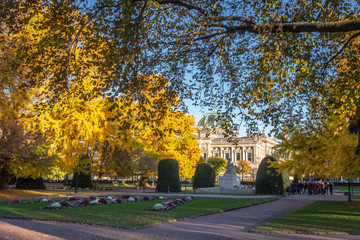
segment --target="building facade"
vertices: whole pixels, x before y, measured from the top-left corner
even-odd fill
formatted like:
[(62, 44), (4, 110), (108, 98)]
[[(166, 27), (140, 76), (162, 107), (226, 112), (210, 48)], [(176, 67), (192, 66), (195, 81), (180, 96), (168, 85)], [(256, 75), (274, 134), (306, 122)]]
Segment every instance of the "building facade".
[(199, 128), (197, 131), (198, 145), (202, 152), (202, 155), (206, 160), (210, 157), (222, 157), (230, 161), (236, 165), (238, 161), (244, 160), (248, 161), (252, 170), (251, 173), (244, 176), (244, 180), (252, 180), (256, 177), (256, 173), (260, 163), (263, 158), (274, 153), (274, 147), (279, 143), (274, 139), (266, 136), (265, 132), (258, 134), (243, 136), (236, 134), (230, 138), (224, 136), (224, 131), (221, 127), (223, 123), (219, 114), (215, 111), (208, 113), (197, 123)]

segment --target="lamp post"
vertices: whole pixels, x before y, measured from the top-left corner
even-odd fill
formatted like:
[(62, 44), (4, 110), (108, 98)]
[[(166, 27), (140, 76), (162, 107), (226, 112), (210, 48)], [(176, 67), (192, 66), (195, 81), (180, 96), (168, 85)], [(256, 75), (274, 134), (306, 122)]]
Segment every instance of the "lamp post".
[(78, 193), (78, 183), (79, 169), (79, 162), (77, 162), (76, 172), (75, 185), (75, 193)]

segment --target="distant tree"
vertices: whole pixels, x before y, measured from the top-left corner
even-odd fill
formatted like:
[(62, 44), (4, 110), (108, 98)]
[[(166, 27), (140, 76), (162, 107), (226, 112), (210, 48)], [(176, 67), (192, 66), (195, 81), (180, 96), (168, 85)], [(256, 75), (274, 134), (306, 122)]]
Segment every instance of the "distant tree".
[(54, 163), (57, 156), (49, 157), (47, 153), (48, 146), (46, 144), (43, 137), (39, 134), (31, 132), (25, 131), (18, 119), (9, 112), (1, 112), (1, 105), (0, 108), (0, 188), (5, 189), (10, 180), (12, 175), (27, 178), (38, 178), (46, 174), (48, 170)]
[(133, 158), (132, 158), (129, 150), (116, 146), (111, 145), (107, 140), (101, 147), (101, 151), (98, 151), (91, 159), (90, 166), (91, 172), (94, 176), (98, 176), (94, 185), (98, 186), (98, 181), (104, 176), (115, 178), (116, 177), (127, 177), (133, 175)]
[(251, 170), (252, 170), (250, 165), (248, 161), (244, 160), (240, 160), (237, 164), (237, 173), (242, 175), (240, 176), (242, 176), (241, 180), (242, 182), (244, 178), (244, 174), (251, 174)]
[(216, 177), (220, 175), (222, 171), (223, 172), (226, 171), (226, 168), (228, 160), (224, 159), (226, 158), (218, 157), (209, 157), (207, 161), (207, 163), (211, 165), (214, 169), (215, 171), (215, 175)]
[(140, 187), (149, 187), (148, 183), (148, 179), (152, 176), (156, 174), (157, 168), (157, 159), (150, 156), (144, 151), (140, 149), (134, 149), (130, 154), (133, 160), (133, 170), (135, 174), (140, 175), (139, 186)]

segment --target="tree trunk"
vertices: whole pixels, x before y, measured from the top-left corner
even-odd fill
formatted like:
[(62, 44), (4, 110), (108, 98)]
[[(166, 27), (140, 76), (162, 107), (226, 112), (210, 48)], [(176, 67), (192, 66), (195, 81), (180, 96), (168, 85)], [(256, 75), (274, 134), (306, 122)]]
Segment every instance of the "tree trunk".
[(67, 173), (64, 177), (63, 182), (63, 184), (65, 187), (68, 186), (69, 179), (69, 175)]
[(11, 179), (11, 175), (6, 169), (2, 168), (0, 170), (0, 190), (6, 190), (7, 188), (7, 186)]

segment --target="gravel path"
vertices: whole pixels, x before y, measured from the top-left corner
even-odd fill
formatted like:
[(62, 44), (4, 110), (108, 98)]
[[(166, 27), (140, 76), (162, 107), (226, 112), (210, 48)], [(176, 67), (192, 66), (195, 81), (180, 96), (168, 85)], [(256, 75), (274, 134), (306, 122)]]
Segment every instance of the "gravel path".
[(0, 218), (0, 239), (12, 239), (16, 240), (29, 239), (42, 239), (51, 240), (70, 239), (103, 240), (126, 239), (261, 239), (290, 239), (294, 240), (299, 239), (359, 239), (359, 235), (303, 235), (295, 234), (291, 235), (283, 234), (271, 234), (253, 233), (249, 232), (252, 228), (282, 216), (306, 205), (316, 200), (344, 200), (343, 196), (340, 194), (329, 196), (298, 196), (298, 195), (282, 198), (276, 201), (237, 210), (173, 222), (138, 230), (127, 230), (109, 227), (102, 227), (84, 224), (78, 224), (49, 221), (25, 220)]

